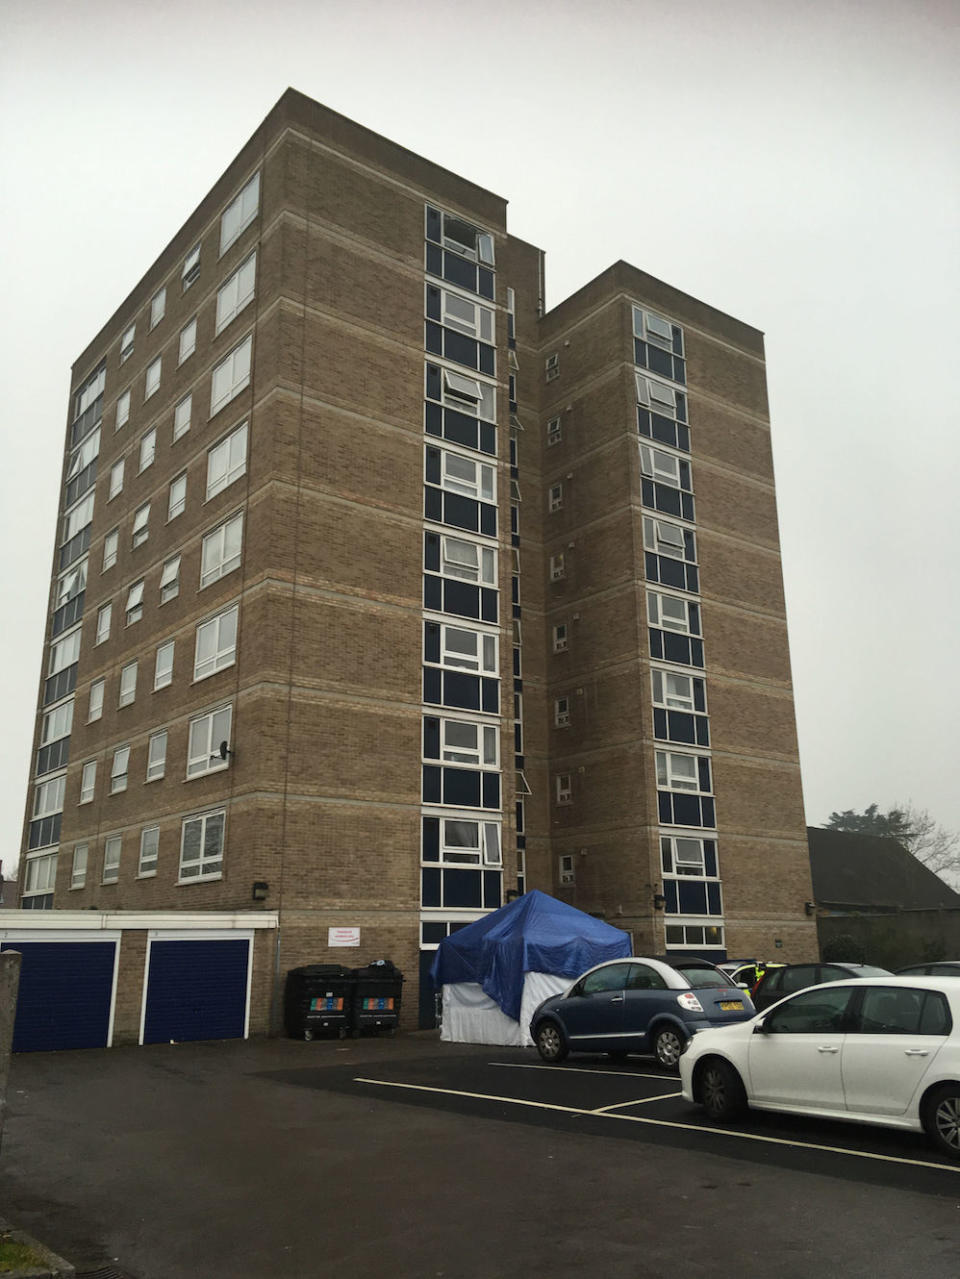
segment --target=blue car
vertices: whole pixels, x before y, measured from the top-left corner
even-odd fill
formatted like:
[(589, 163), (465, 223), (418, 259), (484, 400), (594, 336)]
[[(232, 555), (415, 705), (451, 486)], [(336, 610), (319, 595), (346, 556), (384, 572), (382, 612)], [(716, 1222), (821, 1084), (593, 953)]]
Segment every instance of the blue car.
[(565, 994), (550, 997), (537, 1007), (531, 1020), (531, 1033), (541, 1058), (550, 1064), (562, 1062), (570, 1052), (602, 1052), (618, 1058), (630, 1053), (652, 1054), (663, 1068), (675, 1070), (688, 1040), (698, 1031), (744, 1021), (757, 1015), (749, 995), (716, 966), (699, 959), (665, 961), (653, 958), (635, 957), (610, 961), (593, 968), (581, 976)]

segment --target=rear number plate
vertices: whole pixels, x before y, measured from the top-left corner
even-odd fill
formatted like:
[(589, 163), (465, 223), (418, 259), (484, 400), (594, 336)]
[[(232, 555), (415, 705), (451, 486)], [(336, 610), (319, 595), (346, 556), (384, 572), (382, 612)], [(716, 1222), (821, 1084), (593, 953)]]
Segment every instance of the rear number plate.
[(723, 1001), (718, 1004), (721, 1011), (743, 1011), (743, 1004), (741, 1000), (732, 1000), (730, 1001)]

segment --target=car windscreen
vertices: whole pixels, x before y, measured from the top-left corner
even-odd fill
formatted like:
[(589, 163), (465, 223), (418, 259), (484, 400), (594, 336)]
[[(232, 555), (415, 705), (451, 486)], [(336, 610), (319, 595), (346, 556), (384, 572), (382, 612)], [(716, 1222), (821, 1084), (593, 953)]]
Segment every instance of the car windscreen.
[(684, 977), (692, 988), (699, 989), (730, 986), (736, 989), (736, 983), (726, 974), (713, 967), (692, 964), (674, 963), (673, 968)]

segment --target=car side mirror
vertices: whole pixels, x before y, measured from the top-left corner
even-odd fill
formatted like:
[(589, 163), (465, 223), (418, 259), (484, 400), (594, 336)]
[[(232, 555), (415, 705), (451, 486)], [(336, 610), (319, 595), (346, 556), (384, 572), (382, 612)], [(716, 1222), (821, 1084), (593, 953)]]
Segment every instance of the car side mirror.
[(760, 1021), (753, 1027), (753, 1034), (764, 1034), (768, 1033), (766, 1023), (765, 1021)]
[(749, 984), (741, 982), (736, 983), (738, 989), (750, 991), (750, 988)]

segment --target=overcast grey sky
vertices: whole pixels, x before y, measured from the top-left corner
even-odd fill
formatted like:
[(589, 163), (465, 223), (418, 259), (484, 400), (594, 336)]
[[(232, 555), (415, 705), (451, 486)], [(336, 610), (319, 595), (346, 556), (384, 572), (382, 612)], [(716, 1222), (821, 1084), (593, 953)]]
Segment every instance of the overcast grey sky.
[(549, 0), (274, 1), (162, 0), (149, 8), (115, 0), (39, 0), (27, 5), (3, 0), (0, 70), (0, 138), (5, 190), (0, 219), (6, 263), (2, 306), (3, 470), (0, 476), (5, 618), (0, 635), (8, 694), (0, 747), (0, 856), (8, 869), (17, 856), (30, 761), (71, 364), (144, 272), (288, 85), (509, 199), (509, 230), (547, 250), (548, 302), (552, 306), (620, 257), (764, 331), (807, 822), (820, 825), (832, 809), (911, 799), (948, 827), (960, 828), (952, 730), (958, 710), (958, 397), (953, 383), (960, 327), (960, 175), (960, 9), (954, 0)]

